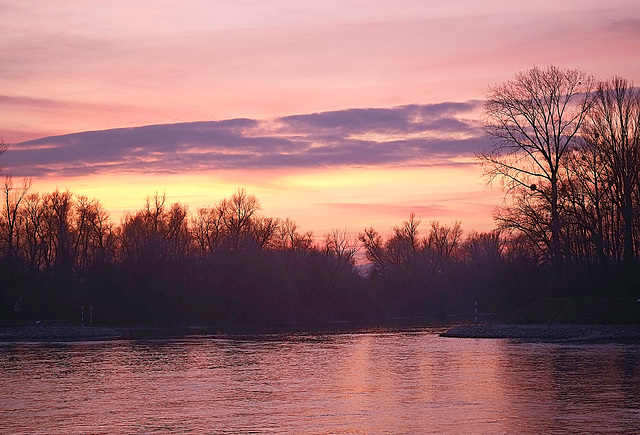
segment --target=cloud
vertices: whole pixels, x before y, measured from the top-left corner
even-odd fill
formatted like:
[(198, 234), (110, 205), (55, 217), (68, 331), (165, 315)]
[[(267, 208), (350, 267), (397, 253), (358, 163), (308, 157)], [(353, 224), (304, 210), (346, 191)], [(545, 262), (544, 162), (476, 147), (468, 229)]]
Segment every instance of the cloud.
[(362, 108), (282, 117), (270, 120), (238, 119), (158, 125), (85, 132), (41, 138), (12, 145), (3, 158), (4, 167), (15, 176), (30, 177), (84, 175), (109, 172), (173, 173), (222, 169), (256, 169), (390, 165), (454, 164), (457, 158), (470, 156), (487, 145), (477, 121), (468, 116), (479, 107), (480, 101), (426, 105), (411, 105), (388, 108)]
[(444, 103), (428, 105), (410, 105), (391, 108), (361, 108), (302, 115), (296, 115), (281, 118), (281, 121), (291, 128), (308, 129), (336, 129), (352, 133), (365, 132), (379, 132), (383, 133), (424, 131), (436, 128), (445, 130), (454, 126), (460, 128), (466, 128), (466, 124), (455, 118), (456, 115), (474, 110), (481, 103), (477, 101), (470, 101), (463, 103)]
[(628, 35), (630, 37), (636, 38), (640, 37), (640, 18), (628, 18), (624, 18), (612, 19), (603, 24), (603, 29), (608, 32), (617, 32)]

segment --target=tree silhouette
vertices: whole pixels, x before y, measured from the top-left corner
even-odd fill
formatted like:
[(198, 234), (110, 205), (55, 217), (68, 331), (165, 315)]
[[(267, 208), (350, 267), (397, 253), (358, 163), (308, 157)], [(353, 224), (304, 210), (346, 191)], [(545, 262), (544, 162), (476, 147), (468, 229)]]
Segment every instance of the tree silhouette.
[(18, 187), (14, 187), (11, 176), (5, 176), (3, 185), (4, 201), (4, 213), (3, 217), (5, 221), (6, 229), (5, 234), (7, 250), (5, 254), (12, 258), (17, 257), (22, 229), (19, 220), (25, 219), (21, 212), (21, 203), (27, 194), (31, 186), (31, 181), (27, 179), (23, 180), (22, 186)]
[[(1, 155), (5, 152), (6, 152), (9, 146), (9, 144), (4, 141), (4, 138), (0, 137), (0, 155)], [(2, 170), (2, 166), (0, 166), (0, 170)]]
[(604, 175), (620, 209), (624, 224), (624, 260), (631, 263), (635, 258), (634, 245), (634, 196), (638, 195), (640, 171), (640, 91), (621, 77), (615, 77), (610, 80), (599, 84), (596, 95), (595, 103), (583, 128), (583, 136), (595, 150), (603, 163)]
[(558, 268), (562, 259), (560, 235), (561, 226), (559, 202), (559, 192), (563, 182), (561, 169), (565, 158), (575, 146), (575, 139), (593, 102), (594, 79), (578, 69), (570, 70), (552, 66), (543, 70), (537, 67), (516, 74), (513, 79), (491, 88), (485, 106), (485, 132), (495, 139), (492, 146), (478, 156), (488, 180), (500, 179), (509, 194), (528, 189), (548, 206), (551, 236), (550, 249), (552, 263)]

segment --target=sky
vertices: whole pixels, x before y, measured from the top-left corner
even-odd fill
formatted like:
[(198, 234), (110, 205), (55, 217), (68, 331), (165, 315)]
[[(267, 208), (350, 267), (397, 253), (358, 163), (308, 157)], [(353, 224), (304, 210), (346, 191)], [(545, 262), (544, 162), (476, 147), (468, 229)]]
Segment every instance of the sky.
[(423, 234), (432, 219), (447, 224), (460, 220), (465, 231), (486, 231), (495, 227), (490, 212), (504, 197), (499, 186), (486, 186), (474, 156), (491, 144), (482, 132), (482, 107), (488, 88), (532, 67), (579, 68), (601, 80), (617, 75), (640, 84), (640, 4), (636, 0), (490, 1), (460, 0), (326, 0), (319, 2), (287, 0), (88, 1), (84, 0), (46, 1), (0, 0), (0, 135), (9, 146), (0, 164), (14, 179), (31, 178), (33, 191), (49, 192), (57, 188), (99, 199), (117, 224), (123, 214), (141, 209), (148, 195), (166, 194), (168, 201), (186, 203), (191, 210), (215, 204), (241, 187), (259, 199), (263, 215), (294, 219), (303, 231), (311, 230), (318, 238), (336, 228), (356, 234), (371, 226), (384, 234), (414, 213), (423, 220)]

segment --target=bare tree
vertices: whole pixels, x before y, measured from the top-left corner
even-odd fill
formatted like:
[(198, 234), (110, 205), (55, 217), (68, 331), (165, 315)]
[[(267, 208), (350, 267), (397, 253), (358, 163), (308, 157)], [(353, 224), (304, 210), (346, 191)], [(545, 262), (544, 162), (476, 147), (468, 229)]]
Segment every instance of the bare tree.
[(257, 217), (254, 221), (251, 231), (253, 239), (261, 249), (272, 248), (277, 245), (276, 235), (281, 224), (281, 220), (279, 218), (265, 217)]
[(80, 195), (76, 197), (71, 218), (72, 224), (71, 228), (73, 236), (72, 251), (72, 257), (77, 268), (81, 270), (88, 267), (98, 261), (105, 261), (113, 258), (114, 254), (114, 246), (113, 227), (109, 220), (109, 214), (97, 199), (90, 199), (83, 195)]
[(9, 176), (5, 176), (3, 185), (4, 201), (4, 219), (6, 226), (5, 234), (7, 246), (7, 256), (14, 257), (17, 253), (19, 242), (19, 236), (20, 226), (17, 221), (21, 217), (20, 213), (21, 203), (31, 186), (31, 180), (25, 179), (20, 187), (14, 187), (12, 178)]
[(468, 261), (480, 261), (485, 265), (489, 265), (495, 266), (500, 260), (503, 254), (505, 241), (500, 229), (489, 232), (484, 232), (480, 233), (473, 231), (470, 233), (462, 244), (464, 255)]
[(44, 209), (42, 213), (43, 240), (46, 251), (45, 262), (45, 267), (71, 266), (71, 262), (72, 258), (70, 250), (71, 246), (71, 222), (70, 218), (74, 204), (73, 196), (69, 191), (61, 192), (56, 190), (43, 196), (41, 205)]
[(189, 250), (190, 234), (188, 226), (188, 206), (176, 202), (171, 205), (164, 218), (163, 239), (164, 251), (164, 255), (174, 259), (186, 257)]
[(431, 222), (431, 230), (427, 240), (429, 246), (436, 250), (441, 255), (446, 258), (449, 258), (457, 247), (460, 241), (462, 234), (461, 221), (455, 221), (452, 226), (442, 225), (436, 220), (431, 221)]
[(635, 258), (634, 251), (634, 203), (633, 198), (639, 188), (638, 184), (640, 175), (640, 91), (621, 77), (615, 77), (610, 80), (599, 84), (594, 105), (590, 111), (588, 119), (583, 128), (584, 137), (597, 151), (604, 164), (605, 175), (616, 202), (620, 208), (624, 224), (624, 261), (631, 261)]
[(358, 251), (359, 247), (359, 240), (357, 236), (350, 237), (346, 229), (341, 230), (333, 228), (331, 233), (325, 235), (324, 246), (323, 245), (324, 252), (328, 255), (333, 255), (338, 259), (345, 263), (350, 263), (353, 259)]
[[(562, 69), (552, 66), (543, 70), (537, 67), (516, 74), (513, 79), (491, 88), (485, 106), (485, 132), (495, 139), (492, 146), (478, 156), (485, 170), (485, 175), (490, 182), (498, 178), (506, 188), (507, 193), (512, 193), (516, 190), (529, 189), (549, 204), (551, 235), (551, 256), (553, 264), (558, 265), (561, 260), (560, 230), (561, 226), (558, 202), (559, 190), (562, 182), (560, 169), (565, 157), (574, 146), (574, 140), (593, 102), (594, 79), (579, 70)], [(537, 189), (538, 185), (547, 183), (549, 189)]]
[(609, 250), (606, 236), (610, 233), (610, 224), (607, 211), (611, 206), (611, 193), (607, 187), (605, 166), (600, 151), (588, 141), (584, 141), (579, 150), (572, 152), (567, 161), (566, 169), (568, 182), (564, 194), (567, 200), (565, 207), (568, 220), (574, 222), (585, 232), (586, 236), (593, 245), (595, 258), (605, 267), (608, 262)]
[(281, 223), (278, 229), (277, 233), (279, 240), (280, 247), (284, 250), (292, 250), (295, 248), (297, 239), (299, 237), (298, 226), (296, 222), (290, 218), (286, 217)]
[(449, 263), (461, 240), (463, 232), (460, 221), (455, 221), (452, 226), (446, 225), (442, 225), (436, 220), (430, 221), (431, 227), (429, 235), (424, 241), (425, 247), (430, 251), (432, 270), (442, 272)]
[(44, 265), (45, 257), (47, 251), (45, 241), (45, 228), (44, 219), (45, 213), (44, 200), (39, 193), (35, 192), (27, 195), (24, 200), (25, 204), (25, 237), (23, 250), (23, 254), (27, 259), (29, 265), (32, 270), (38, 269)]
[(188, 226), (188, 207), (177, 202), (172, 204), (167, 209), (165, 195), (161, 196), (157, 194), (152, 198), (148, 197), (144, 208), (133, 215), (128, 214), (123, 217), (119, 231), (119, 238), (122, 248), (122, 256), (137, 261), (145, 259), (163, 260), (180, 258), (187, 255), (190, 241), (190, 234)]
[(224, 211), (221, 207), (215, 206), (213, 207), (205, 207), (198, 209), (196, 217), (192, 219), (192, 233), (198, 247), (203, 255), (210, 255), (222, 246), (225, 229), (223, 223), (223, 215)]
[(92, 242), (92, 232), (91, 223), (94, 216), (93, 209), (93, 205), (89, 199), (83, 195), (77, 197), (75, 208), (74, 228), (75, 230), (73, 246), (73, 258), (75, 258), (77, 267), (81, 269), (86, 267), (90, 261)]
[[(4, 141), (4, 138), (0, 137), (0, 155), (1, 155), (5, 152), (6, 152), (9, 146), (9, 144)], [(1, 165), (0, 168), (1, 169), (2, 169)]]
[(549, 210), (549, 205), (544, 199), (543, 195), (535, 195), (537, 191), (544, 189), (548, 190), (548, 186), (536, 187), (536, 191), (532, 191), (525, 189), (519, 189), (512, 192), (512, 204), (508, 206), (497, 207), (493, 214), (493, 218), (498, 224), (498, 229), (507, 230), (510, 232), (522, 233), (524, 237), (529, 243), (531, 247), (535, 247), (534, 251), (538, 258), (548, 259), (546, 257), (551, 255), (551, 249), (552, 243), (550, 239), (549, 224), (547, 217), (550, 215)]
[(359, 234), (359, 239), (366, 251), (366, 258), (374, 264), (376, 272), (380, 274), (385, 274), (387, 271), (387, 266), (390, 262), (385, 247), (385, 243), (380, 234), (372, 227), (365, 229), (363, 233)]
[(153, 197), (149, 196), (147, 197), (143, 217), (149, 231), (153, 232), (157, 232), (162, 222), (162, 218), (165, 212), (166, 192), (161, 197), (157, 191)]
[(418, 228), (422, 220), (416, 218), (415, 214), (411, 213), (408, 220), (403, 221), (402, 226), (395, 226), (392, 228), (394, 235), (388, 239), (385, 245), (387, 251), (387, 255), (390, 260), (397, 265), (401, 265), (405, 270), (416, 258), (417, 252), (419, 248), (419, 233)]
[(418, 228), (421, 222), (421, 219), (416, 218), (415, 213), (411, 213), (408, 220), (404, 221), (402, 226), (394, 226), (393, 229), (396, 237), (400, 239), (405, 241), (411, 251), (415, 251), (418, 247), (419, 243), (418, 237), (419, 235)]
[(241, 188), (236, 191), (232, 196), (230, 200), (223, 200), (219, 206), (225, 210), (223, 214), (223, 221), (230, 239), (231, 248), (236, 249), (240, 246), (243, 240), (250, 232), (254, 217), (261, 208), (258, 199), (253, 195), (247, 193), (245, 189)]

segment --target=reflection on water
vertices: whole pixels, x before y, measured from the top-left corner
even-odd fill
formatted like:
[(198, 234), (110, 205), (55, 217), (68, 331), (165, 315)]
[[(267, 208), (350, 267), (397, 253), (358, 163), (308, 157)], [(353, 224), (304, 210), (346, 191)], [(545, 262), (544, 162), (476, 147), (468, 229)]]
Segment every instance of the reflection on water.
[(574, 345), (521, 343), (504, 340), (447, 339), (439, 337), (436, 330), (425, 331), (279, 335), (244, 338), (195, 337), (169, 340), (65, 343), (0, 343), (0, 433), (24, 434), (121, 433), (570, 433), (640, 433), (640, 345), (627, 344)]

